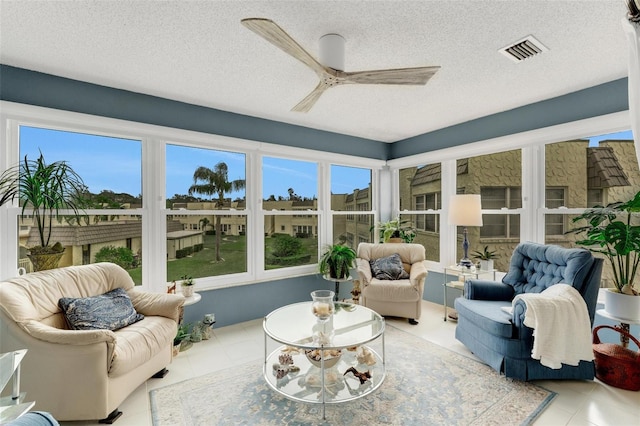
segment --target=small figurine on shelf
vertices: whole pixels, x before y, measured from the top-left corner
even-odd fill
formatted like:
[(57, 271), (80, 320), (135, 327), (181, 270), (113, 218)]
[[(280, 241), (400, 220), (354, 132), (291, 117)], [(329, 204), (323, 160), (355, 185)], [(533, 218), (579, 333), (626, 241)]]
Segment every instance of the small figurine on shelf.
[(176, 289), (177, 285), (175, 281), (173, 281), (171, 285), (167, 287), (167, 293), (170, 294), (176, 294)]

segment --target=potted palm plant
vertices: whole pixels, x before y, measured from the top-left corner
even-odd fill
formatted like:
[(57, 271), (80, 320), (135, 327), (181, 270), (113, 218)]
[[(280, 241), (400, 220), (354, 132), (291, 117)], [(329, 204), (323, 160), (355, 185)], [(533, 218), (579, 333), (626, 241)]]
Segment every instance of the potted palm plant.
[[(84, 204), (82, 194), (86, 191), (86, 187), (81, 177), (64, 161), (59, 161), (47, 164), (41, 152), (39, 157), (35, 160), (30, 160), (27, 156), (17, 165), (4, 171), (0, 177), (0, 206), (17, 198), (22, 207), (21, 214), (23, 218), (28, 214), (33, 216), (33, 222), (37, 228), (40, 245), (28, 247), (28, 255), (31, 260), (35, 271), (56, 268), (65, 250), (59, 242), (51, 244), (52, 227), (54, 218), (59, 221), (61, 217), (71, 216), (79, 224), (82, 216), (81, 209)], [(71, 211), (71, 214), (64, 213), (63, 210)]]
[(350, 274), (350, 268), (354, 267), (356, 256), (357, 258), (356, 252), (351, 247), (340, 244), (335, 244), (327, 247), (325, 251), (321, 255), (319, 262), (319, 272), (323, 275), (328, 275), (330, 278), (339, 279), (349, 278)]
[(633, 213), (640, 213), (640, 191), (632, 199), (625, 202), (617, 202), (589, 209), (573, 219), (573, 222), (585, 221), (584, 226), (568, 231), (568, 233), (584, 235), (584, 239), (576, 241), (576, 244), (584, 246), (591, 251), (605, 256), (612, 268), (614, 287), (605, 293), (605, 309), (610, 313), (618, 317), (632, 319), (640, 319), (640, 297), (632, 297), (639, 295), (636, 279), (637, 270), (640, 263), (640, 225), (636, 225), (638, 219), (633, 220)]
[(473, 254), (473, 258), (480, 261), (480, 269), (484, 271), (490, 271), (494, 269), (494, 263), (493, 259), (497, 259), (496, 251), (490, 251), (486, 245), (482, 251), (475, 251)]

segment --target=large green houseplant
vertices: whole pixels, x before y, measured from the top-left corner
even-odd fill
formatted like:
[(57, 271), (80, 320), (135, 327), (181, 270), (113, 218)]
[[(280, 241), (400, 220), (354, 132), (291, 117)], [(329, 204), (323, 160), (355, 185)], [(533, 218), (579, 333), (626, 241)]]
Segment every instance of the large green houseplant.
[(635, 225), (638, 221), (632, 221), (633, 213), (640, 213), (640, 191), (632, 199), (625, 202), (617, 202), (602, 206), (598, 206), (586, 210), (580, 215), (573, 219), (574, 223), (583, 221), (587, 223), (580, 227), (567, 232), (573, 234), (584, 235), (585, 239), (577, 240), (576, 244), (583, 246), (593, 252), (603, 254), (611, 265), (613, 273), (613, 281), (618, 292), (630, 295), (639, 295), (635, 280), (640, 262), (640, 225)]
[(350, 268), (354, 267), (356, 258), (357, 257), (356, 253), (351, 247), (340, 244), (335, 244), (327, 247), (325, 251), (321, 255), (319, 261), (319, 271), (322, 275), (326, 275), (335, 279), (344, 279), (350, 277)]
[(64, 161), (58, 161), (47, 164), (41, 152), (37, 160), (32, 160), (25, 156), (23, 161), (3, 172), (0, 176), (0, 206), (17, 198), (22, 208), (21, 217), (32, 214), (34, 223), (37, 228), (40, 245), (27, 248), (35, 271), (56, 268), (65, 248), (58, 242), (51, 244), (51, 238), (53, 219), (60, 220), (60, 217), (72, 217), (79, 223), (82, 216), (81, 210), (84, 203), (82, 195), (87, 189), (81, 177)]
[(400, 217), (396, 217), (395, 219), (377, 223), (371, 230), (375, 228), (378, 229), (380, 241), (384, 242), (388, 242), (392, 239), (399, 239), (403, 242), (408, 243), (412, 243), (416, 235), (415, 231), (411, 225), (409, 220), (401, 220)]

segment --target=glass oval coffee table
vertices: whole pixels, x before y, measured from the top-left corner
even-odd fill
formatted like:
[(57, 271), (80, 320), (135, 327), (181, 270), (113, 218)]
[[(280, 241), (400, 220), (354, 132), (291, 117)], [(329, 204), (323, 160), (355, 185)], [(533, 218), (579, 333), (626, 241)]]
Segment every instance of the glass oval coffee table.
[[(263, 321), (265, 351), (263, 372), (267, 384), (275, 391), (293, 400), (302, 402), (323, 404), (322, 414), (325, 419), (325, 404), (350, 401), (367, 395), (379, 388), (385, 378), (384, 332), (385, 328), (384, 318), (365, 306), (336, 302), (334, 315), (327, 322), (320, 322), (312, 312), (312, 302), (303, 302), (282, 307), (268, 314)], [(269, 354), (268, 339), (283, 344)]]

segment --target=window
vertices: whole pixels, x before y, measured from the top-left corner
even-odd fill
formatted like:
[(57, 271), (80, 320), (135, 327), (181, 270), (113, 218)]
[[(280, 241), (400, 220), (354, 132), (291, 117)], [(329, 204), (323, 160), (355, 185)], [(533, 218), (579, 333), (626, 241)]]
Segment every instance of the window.
[[(52, 221), (51, 243), (60, 242), (66, 250), (58, 265), (65, 266), (110, 261), (123, 266), (129, 273), (136, 284), (141, 284), (142, 216), (138, 210), (142, 207), (142, 141), (109, 136), (29, 126), (19, 126), (19, 158), (37, 159), (41, 152), (47, 164), (64, 160), (84, 181), (87, 190), (83, 195), (87, 205), (84, 220), (79, 223), (68, 220)], [(32, 215), (18, 219), (20, 249), (40, 245), (39, 234)], [(26, 250), (19, 250), (18, 263), (29, 271), (33, 270), (31, 263), (26, 257)]]
[(313, 231), (318, 229), (318, 218), (317, 214), (318, 206), (317, 194), (318, 182), (318, 167), (317, 163), (271, 157), (264, 156), (262, 160), (263, 182), (264, 237), (264, 260), (265, 270), (269, 270), (315, 264), (318, 258), (318, 234)]
[(416, 236), (413, 242), (424, 245), (427, 260), (439, 261), (440, 253), (440, 230), (441, 184), (442, 180), (440, 163), (436, 163), (407, 168), (399, 170), (400, 198), (401, 220), (406, 222), (416, 230)]
[[(483, 214), (483, 225), (480, 229), (480, 238), (508, 238), (512, 239), (519, 238), (520, 232), (520, 215), (501, 214), (495, 215)], [(520, 208), (522, 205), (520, 187), (484, 187), (480, 190), (482, 206), (483, 209), (494, 209), (498, 210), (503, 208), (512, 209)]]
[[(565, 231), (565, 224), (564, 222), (565, 216), (561, 214), (547, 214), (545, 217), (545, 228), (546, 235), (550, 236), (551, 235), (562, 236)], [(565, 207), (565, 188), (552, 188), (548, 187), (546, 190), (546, 208), (556, 208)]]
[(247, 216), (243, 214), (229, 214), (229, 212), (243, 212), (246, 208), (246, 164), (245, 154), (239, 153), (171, 144), (166, 144), (166, 200), (167, 214), (166, 221), (167, 281), (174, 281), (186, 274), (196, 278), (242, 273), (247, 271), (247, 237), (244, 232), (238, 232), (239, 227), (246, 226)]
[[(360, 242), (373, 242), (373, 237), (371, 228), (374, 224), (372, 212), (372, 196), (371, 179), (372, 173), (370, 169), (342, 166), (333, 164), (331, 168), (331, 204), (333, 228), (333, 243), (345, 243), (355, 249)], [(340, 212), (351, 212), (344, 215)]]

